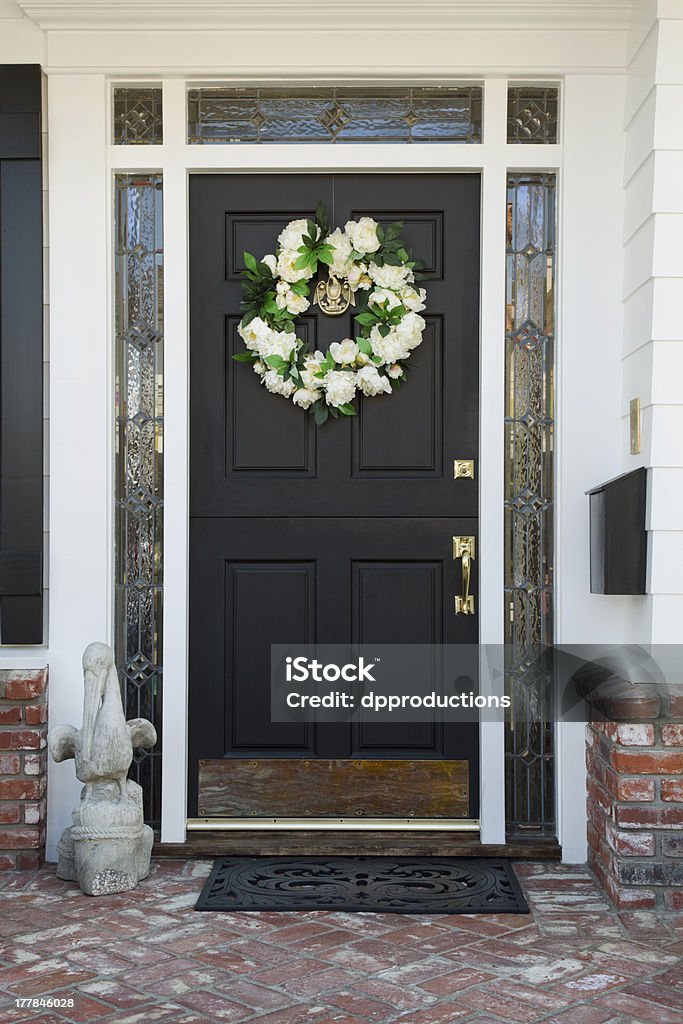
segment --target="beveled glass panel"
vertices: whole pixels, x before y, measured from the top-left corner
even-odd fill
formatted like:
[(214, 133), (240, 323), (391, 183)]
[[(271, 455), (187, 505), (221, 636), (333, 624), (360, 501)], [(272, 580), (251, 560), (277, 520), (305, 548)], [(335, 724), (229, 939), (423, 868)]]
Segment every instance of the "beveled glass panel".
[(115, 87), (113, 93), (113, 143), (119, 145), (162, 144), (163, 138), (162, 89), (155, 87)]
[(196, 144), (216, 143), (379, 142), (407, 143), (420, 142), (481, 142), (482, 87), (468, 85), (448, 88), (395, 88), (373, 89), (345, 88), (305, 88), (288, 91), (273, 89), (198, 88), (188, 92), (188, 142)]
[[(121, 175), (115, 178), (116, 467), (115, 550), (115, 652), (128, 718), (144, 717), (153, 722), (161, 738), (162, 681), (163, 447), (163, 252), (162, 179), (160, 175)], [(143, 788), (146, 818), (152, 825), (160, 824), (161, 739), (152, 751), (137, 751), (130, 774)]]
[(515, 174), (508, 177), (505, 364), (506, 368), (504, 524), (505, 640), (507, 646), (507, 690), (513, 702), (506, 737), (506, 811), (508, 835), (515, 837), (555, 835), (554, 766), (554, 727), (552, 709), (552, 675), (542, 647), (553, 643), (554, 357), (555, 201), (555, 175)]
[(555, 144), (558, 139), (558, 111), (559, 87), (519, 86), (510, 85), (508, 88), (507, 143)]

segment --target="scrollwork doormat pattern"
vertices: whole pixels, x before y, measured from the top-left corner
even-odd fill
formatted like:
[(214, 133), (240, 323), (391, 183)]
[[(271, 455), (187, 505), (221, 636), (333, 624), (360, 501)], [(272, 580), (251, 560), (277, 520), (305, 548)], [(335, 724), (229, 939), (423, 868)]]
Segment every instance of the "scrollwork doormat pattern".
[(529, 913), (528, 908), (510, 863), (500, 859), (476, 859), (392, 857), (281, 857), (234, 857), (217, 859), (196, 905), (199, 911), (311, 911), (384, 912), (422, 914)]

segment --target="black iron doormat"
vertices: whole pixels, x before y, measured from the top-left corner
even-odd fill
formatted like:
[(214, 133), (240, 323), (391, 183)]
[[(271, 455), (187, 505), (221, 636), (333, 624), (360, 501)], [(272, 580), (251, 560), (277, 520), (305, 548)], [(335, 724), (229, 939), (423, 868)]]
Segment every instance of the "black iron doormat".
[(499, 859), (470, 859), (430, 857), (280, 857), (233, 857), (217, 859), (195, 907), (199, 911), (308, 911), (385, 912), (423, 914), (528, 913), (528, 908), (510, 863)]

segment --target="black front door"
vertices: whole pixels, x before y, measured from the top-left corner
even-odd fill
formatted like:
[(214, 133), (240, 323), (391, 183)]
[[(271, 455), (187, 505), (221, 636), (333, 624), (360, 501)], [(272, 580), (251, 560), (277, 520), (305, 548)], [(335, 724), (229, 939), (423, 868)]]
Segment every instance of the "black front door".
[[(453, 561), (453, 536), (478, 534), (477, 482), (454, 478), (453, 460), (478, 458), (479, 175), (471, 174), (283, 174), (279, 175), (194, 175), (190, 183), (191, 346), (191, 401), (189, 815), (196, 816), (198, 761), (211, 758), (463, 759), (469, 762), (469, 817), (478, 817), (478, 730), (476, 725), (400, 724), (338, 726), (270, 721), (270, 644), (275, 643), (477, 643), (477, 615), (454, 615), (454, 596), (461, 589), (460, 564)], [(259, 257), (274, 250), (277, 236), (289, 220), (312, 215), (319, 199), (327, 206), (333, 227), (367, 214), (384, 224), (401, 219), (412, 254), (425, 262), (426, 329), (422, 345), (413, 353), (408, 383), (390, 396), (361, 400), (358, 417), (330, 420), (318, 429), (311, 416), (265, 389), (249, 367), (230, 358), (244, 347), (236, 331), (240, 318), (242, 253), (246, 250)], [(352, 312), (330, 319), (313, 306), (302, 316), (300, 333), (315, 350), (354, 334)], [(477, 594), (475, 560), (472, 591)]]

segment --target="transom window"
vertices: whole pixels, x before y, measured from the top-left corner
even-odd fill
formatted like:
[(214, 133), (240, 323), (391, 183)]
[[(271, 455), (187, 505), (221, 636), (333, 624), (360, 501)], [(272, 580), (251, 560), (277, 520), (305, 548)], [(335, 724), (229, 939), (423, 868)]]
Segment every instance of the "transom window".
[(231, 88), (194, 88), (188, 92), (188, 141), (193, 144), (222, 143), (357, 143), (361, 142), (420, 143), (480, 143), (482, 131), (482, 87), (468, 85), (455, 87), (383, 88), (373, 89), (343, 88), (305, 88), (294, 90)]

